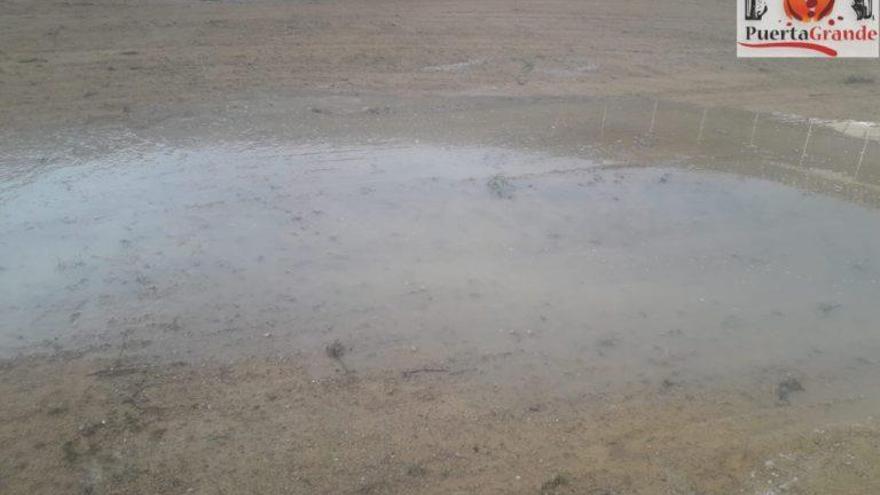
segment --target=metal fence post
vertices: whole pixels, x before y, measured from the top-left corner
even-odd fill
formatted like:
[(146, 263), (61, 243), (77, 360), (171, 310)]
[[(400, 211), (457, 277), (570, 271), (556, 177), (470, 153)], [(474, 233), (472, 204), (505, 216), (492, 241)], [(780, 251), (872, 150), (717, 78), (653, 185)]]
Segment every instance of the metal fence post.
[(863, 146), (860, 153), (854, 178), (858, 182), (860, 173), (868, 146), (869, 142), (869, 135), (870, 127), (865, 129), (864, 141)]
[(750, 149), (755, 147), (755, 142), (757, 126), (760, 114), (759, 112), (756, 112), (754, 117), (753, 124), (750, 136), (749, 145)]
[(799, 166), (802, 167), (806, 157), (808, 147), (811, 137), (813, 125), (813, 120), (811, 117), (809, 120), (809, 125), (808, 130), (804, 144), (801, 156), (799, 162)]
[(702, 116), (700, 122), (697, 138), (697, 144), (701, 144), (703, 138), (704, 130), (708, 112), (708, 107), (703, 109)]

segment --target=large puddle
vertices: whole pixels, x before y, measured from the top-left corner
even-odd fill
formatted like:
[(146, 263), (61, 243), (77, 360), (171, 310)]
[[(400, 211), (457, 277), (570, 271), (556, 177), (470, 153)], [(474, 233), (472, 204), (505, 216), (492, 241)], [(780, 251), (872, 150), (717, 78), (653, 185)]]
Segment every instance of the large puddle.
[(483, 373), (498, 383), (548, 379), (560, 393), (639, 381), (663, 383), (750, 379), (761, 373), (824, 378), (809, 391), (817, 398), (858, 396), (874, 392), (880, 342), (876, 329), (880, 291), (880, 212), (760, 179), (674, 168), (638, 168), (494, 148), (463, 148), (387, 143), (346, 147), (249, 145), (127, 152), (46, 173), (4, 193), (0, 223), (0, 346), (6, 355), (45, 348), (102, 347), (161, 360), (232, 360), (246, 356), (320, 352), (336, 338), (349, 347), (347, 366), (359, 369), (401, 369), (425, 362), (464, 367), (489, 362)]
[(68, 163), (62, 159), (5, 181), (0, 194), (0, 345), (0, 439), (17, 462), (4, 467), (14, 491), (22, 493), (553, 493), (874, 494), (880, 468), (876, 417), (880, 402), (880, 334), (876, 333), (880, 298), (880, 212), (845, 200), (738, 173), (751, 167), (698, 170), (678, 164), (650, 167), (495, 147), (427, 145), (411, 139), (360, 144), (236, 144), (177, 147), (151, 144)]

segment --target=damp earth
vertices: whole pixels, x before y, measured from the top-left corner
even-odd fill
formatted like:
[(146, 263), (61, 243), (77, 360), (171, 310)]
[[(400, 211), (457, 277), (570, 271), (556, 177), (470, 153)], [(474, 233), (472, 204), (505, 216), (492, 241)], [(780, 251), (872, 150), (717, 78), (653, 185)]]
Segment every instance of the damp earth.
[(880, 65), (856, 60), (736, 60), (732, 8), (727, 0), (605, 1), (561, 0), (282, 0), (0, 0), (0, 495), (224, 494), (436, 495), (875, 495), (880, 493), (880, 307), (880, 91)]
[(365, 144), (226, 143), (192, 147), (136, 146), (30, 175), (5, 189), (0, 220), (0, 305), (4, 362), (0, 383), (6, 402), (0, 435), (13, 454), (4, 465), (4, 482), (23, 490), (98, 490), (220, 493), (229, 488), (278, 493), (655, 493), (664, 488), (676, 493), (821, 493), (829, 487), (871, 487), (877, 478), (880, 339), (875, 330), (880, 289), (880, 214), (870, 207), (733, 171), (697, 170), (672, 164), (651, 166), (498, 147), (388, 141)]

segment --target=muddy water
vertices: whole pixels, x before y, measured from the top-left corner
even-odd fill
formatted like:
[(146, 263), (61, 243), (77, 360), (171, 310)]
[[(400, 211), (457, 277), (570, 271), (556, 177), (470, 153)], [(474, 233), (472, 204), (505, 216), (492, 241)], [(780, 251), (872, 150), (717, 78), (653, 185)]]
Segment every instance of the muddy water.
[(393, 141), (349, 146), (232, 144), (191, 148), (140, 147), (41, 174), (4, 192), (0, 222), (0, 347), (6, 356), (48, 349), (103, 348), (123, 356), (164, 361), (236, 360), (247, 356), (320, 355), (327, 343), (337, 339), (347, 347), (346, 366), (357, 370), (406, 369), (429, 364), (441, 369), (468, 369), (481, 362), (483, 378), (497, 384), (542, 383), (561, 396), (635, 383), (675, 384), (756, 381), (769, 385), (790, 376), (811, 381), (806, 396), (814, 400), (876, 396), (880, 336), (876, 331), (880, 293), (880, 212), (840, 200), (737, 174), (657, 167), (631, 168), (605, 162), (496, 148), (450, 147)]

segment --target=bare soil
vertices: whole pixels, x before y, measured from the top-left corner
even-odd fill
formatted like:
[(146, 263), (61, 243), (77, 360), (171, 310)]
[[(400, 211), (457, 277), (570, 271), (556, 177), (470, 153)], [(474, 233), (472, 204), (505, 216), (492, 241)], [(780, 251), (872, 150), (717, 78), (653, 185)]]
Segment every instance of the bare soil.
[(766, 398), (773, 389), (711, 391), (667, 385), (636, 387), (611, 394), (558, 400), (488, 389), (470, 371), (410, 374), (343, 372), (317, 380), (302, 366), (303, 358), (276, 360), (246, 359), (228, 365), (156, 367), (89, 358), (85, 355), (59, 354), (51, 358), (17, 360), (6, 364), (0, 378), (0, 394), (16, 400), (4, 402), (0, 432), (4, 455), (2, 480), (5, 493), (304, 493), (314, 494), (429, 493), (688, 494), (775, 493), (779, 486), (788, 487), (784, 493), (870, 495), (880, 490), (880, 463), (876, 463), (880, 434), (877, 421), (844, 421), (846, 405), (781, 406)]
[[(10, 232), (38, 232), (49, 246), (100, 229), (111, 258), (66, 256), (33, 263), (65, 283), (34, 288), (19, 266), (43, 253), (37, 246), (0, 261), (0, 289), (39, 291), (32, 313), (0, 300), (2, 343), (37, 330), (12, 318), (23, 313), (62, 337), (5, 346), (0, 367), (0, 493), (21, 494), (405, 494), (538, 494), (873, 495), (880, 492), (880, 433), (874, 336), (853, 331), (871, 328), (876, 281), (870, 239), (835, 259), (850, 271), (827, 272), (867, 286), (844, 301), (803, 300), (785, 329), (808, 326), (816, 337), (867, 355), (826, 352), (773, 327), (752, 325), (727, 305), (710, 313), (723, 335), (752, 335), (751, 352), (717, 354), (746, 361), (765, 351), (795, 349), (793, 362), (707, 377), (673, 372), (693, 356), (646, 343), (650, 371), (610, 384), (631, 343), (602, 325), (603, 319), (688, 343), (691, 336), (610, 298), (594, 319), (567, 327), (573, 334), (591, 325), (591, 340), (572, 349), (584, 356), (559, 362), (547, 348), (530, 348), (531, 328), (491, 329), (512, 350), (495, 352), (413, 346), (402, 336), (418, 334), (421, 312), (445, 303), (428, 321), (468, 317), (468, 305), (418, 286), (391, 286), (399, 298), (371, 305), (358, 298), (382, 293), (323, 275), (325, 294), (286, 278), (260, 252), (225, 245), (250, 264), (211, 264), (227, 279), (200, 279), (213, 231), (203, 226), (251, 207), (286, 216), (271, 235), (296, 231), (339, 265), (359, 253), (336, 228), (332, 192), (353, 177), (322, 148), (313, 169), (265, 178), (254, 163), (228, 200), (182, 202), (183, 232), (153, 236), (174, 246), (163, 253), (137, 234), (152, 216), (121, 218), (118, 232), (101, 231), (104, 215), (68, 216), (61, 204), (47, 221), (10, 221), (9, 198), (32, 198), (35, 212), (72, 191), (81, 206), (93, 198), (74, 176), (39, 182), (49, 170), (70, 170), (93, 157), (118, 156), (136, 163), (150, 145), (166, 151), (235, 142), (304, 141), (421, 139), (549, 150), (557, 155), (596, 155), (584, 136), (618, 137), (595, 125), (604, 108), (593, 97), (628, 97), (686, 105), (686, 125), (637, 141), (633, 161), (649, 162), (661, 156), (655, 142), (682, 154), (723, 142), (732, 127), (747, 140), (753, 111), (876, 122), (880, 105), (877, 61), (736, 60), (733, 3), (720, 0), (539, 0), (274, 0), (0, 0), (0, 208)], [(802, 170), (776, 169), (738, 151), (719, 169), (801, 187), (806, 199), (817, 191), (877, 205), (876, 143), (857, 138), (834, 144), (847, 151), (845, 173), (816, 179)], [(343, 198), (378, 197), (373, 206), (435, 190), (446, 179), (466, 195), (486, 194), (497, 205), (514, 205), (533, 190), (534, 167), (504, 175), (419, 178), (384, 197), (368, 184)], [(265, 300), (238, 277), (244, 272), (290, 284), (301, 299)], [(631, 182), (615, 170), (584, 176), (557, 164), (539, 172), (551, 177), (578, 177), (583, 188)], [(801, 157), (804, 136), (798, 127), (760, 144), (811, 165), (818, 151)], [(301, 327), (291, 322), (329, 310), (349, 318), (376, 315), (361, 333), (317, 316)], [(523, 311), (548, 328), (556, 323), (527, 306), (539, 298), (524, 290), (497, 318)], [(740, 264), (749, 275), (767, 269), (766, 258), (721, 252), (714, 265)], [(94, 265), (119, 291), (81, 301)], [(481, 205), (463, 212), (490, 212), (489, 229), (470, 231), (471, 240), (516, 230), (496, 228), (508, 218)], [(525, 232), (542, 247), (565, 244), (564, 227)], [(703, 141), (699, 106), (726, 107), (735, 118), (710, 122)], [(190, 302), (211, 299), (217, 286), (241, 296), (236, 302), (206, 310)], [(195, 254), (168, 280), (159, 273), (176, 248)], [(465, 292), (473, 306), (509, 279), (494, 273), (493, 285)], [(422, 241), (457, 263), (454, 250), (425, 234)], [(175, 311), (198, 313), (204, 332), (173, 316)], [(492, 151), (483, 161), (488, 167), (510, 163), (506, 152)], [(142, 212), (174, 208), (157, 194)], [(774, 322), (786, 315), (772, 307), (760, 315)], [(658, 119), (670, 121), (679, 107), (664, 106)], [(868, 158), (865, 171), (853, 166), (861, 148)], [(665, 311), (663, 294), (642, 299)], [(803, 291), (837, 285), (806, 280)], [(409, 224), (430, 231), (430, 223), (407, 217)], [(313, 177), (331, 177), (322, 187), (309, 187)], [(678, 179), (660, 173), (651, 187)], [(441, 281), (453, 271), (440, 268), (431, 274)], [(61, 293), (62, 305), (41, 304)], [(814, 242), (808, 247), (822, 250), (833, 242)], [(366, 223), (351, 231), (374, 232)]]
[(0, 126), (6, 132), (57, 125), (69, 126), (167, 111), (180, 115), (195, 113), (202, 103), (217, 111), (230, 101), (263, 101), (282, 95), (458, 95), (557, 96), (648, 95), (673, 100), (829, 118), (875, 120), (879, 106), (880, 67), (872, 60), (736, 60), (734, 11), (727, 0), (668, 0), (661, 5), (647, 0), (603, 1), (552, 0), (416, 1), (386, 0), (355, 2), (336, 0), (241, 1), (223, 0), (91, 1), (3, 0), (0, 4)]

